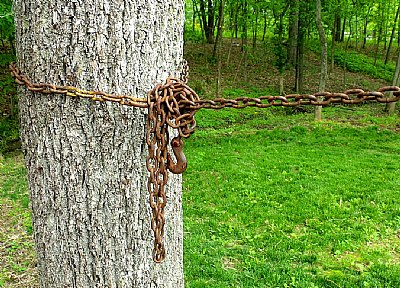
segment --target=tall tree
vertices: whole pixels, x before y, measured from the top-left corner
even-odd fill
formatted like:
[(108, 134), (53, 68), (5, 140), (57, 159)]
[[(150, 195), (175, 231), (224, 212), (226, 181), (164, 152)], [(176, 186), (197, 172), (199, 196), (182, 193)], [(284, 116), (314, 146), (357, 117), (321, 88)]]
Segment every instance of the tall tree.
[(214, 32), (215, 28), (214, 17), (215, 13), (214, 8), (214, 4), (213, 0), (203, 0), (199, 0), (200, 8), (200, 12), (202, 19), (202, 24), (204, 35), (207, 41), (207, 43), (211, 43), (210, 44), (214, 43)]
[(307, 30), (310, 23), (310, 19), (314, 19), (309, 16), (310, 6), (308, 1), (299, 1), (299, 19), (298, 26), (297, 49), (296, 73), (295, 78), (295, 88), (296, 92), (303, 93), (304, 71), (304, 59), (305, 39)]
[(221, 41), (223, 40), (222, 33), (223, 35), (224, 18), (225, 0), (220, 0), (219, 7), (219, 15), (217, 27), (218, 27), (217, 34), (217, 38), (214, 47), (214, 55), (217, 59), (217, 72), (216, 91), (217, 97), (220, 97), (221, 91), (221, 83), (222, 55), (222, 46), (223, 42)]
[[(395, 86), (399, 86), (400, 84), (400, 52), (398, 55), (395, 72), (393, 78), (392, 85)], [(388, 112), (389, 110), (389, 115), (393, 115), (395, 111), (396, 103), (397, 102), (391, 102), (393, 103), (389, 103), (389, 107)], [(393, 96), (393, 93), (391, 93), (392, 95), (390, 96)]]
[[(170, 183), (167, 188), (168, 202), (166, 211), (165, 240), (167, 256), (163, 263), (157, 264), (152, 261), (153, 235), (150, 226), (151, 209), (148, 204), (145, 132), (146, 110), (56, 95), (36, 95), (21, 89), (20, 98), (21, 134), (25, 156), (33, 215), (33, 225), (40, 287), (183, 287), (182, 242), (183, 238), (181, 200), (181, 177), (170, 175)], [(148, 1), (144, 0), (122, 1), (14, 0), (18, 65), (33, 82), (73, 85), (84, 89), (106, 91), (111, 93), (128, 94), (141, 98), (157, 83), (164, 81), (166, 77), (180, 71), (183, 51), (184, 0)]]
[(297, 50), (298, 32), (299, 26), (298, 28), (299, 20), (299, 0), (294, 0), (292, 1), (291, 2), (290, 8), (289, 25), (289, 33), (288, 58), (288, 64), (294, 67), (297, 59)]
[(398, 16), (399, 18), (400, 8), (400, 4), (397, 8), (395, 15), (394, 21), (393, 25), (390, 39), (388, 47), (386, 53), (385, 58), (385, 62), (384, 60), (385, 66), (387, 63), (389, 58), (390, 52), (392, 45), (394, 37), (397, 24)]
[[(321, 0), (316, 0), (316, 24), (320, 40), (321, 46), (321, 67), (319, 87), (319, 92), (324, 92), (328, 75), (327, 71), (328, 61), (327, 42), (325, 32), (322, 21), (321, 10), (322, 10), (321, 5)], [(315, 116), (316, 120), (321, 120), (322, 116), (322, 106), (317, 106), (315, 110)]]

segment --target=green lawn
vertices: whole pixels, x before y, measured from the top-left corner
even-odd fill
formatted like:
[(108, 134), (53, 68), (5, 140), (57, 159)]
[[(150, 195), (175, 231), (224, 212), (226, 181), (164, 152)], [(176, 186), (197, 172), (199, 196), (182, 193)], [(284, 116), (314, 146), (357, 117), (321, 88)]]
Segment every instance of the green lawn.
[[(312, 113), (300, 113), (290, 109), (271, 108), (263, 110), (251, 109), (240, 110), (200, 111), (196, 116), (199, 128), (193, 136), (185, 142), (185, 151), (189, 164), (184, 176), (184, 268), (186, 287), (400, 287), (400, 132), (400, 120), (397, 116), (389, 117), (382, 115), (382, 104), (353, 107), (340, 107), (324, 108), (325, 121), (314, 123)], [(0, 157), (0, 206), (2, 215), (6, 215), (0, 222), (0, 241), (7, 244), (0, 247), (0, 287), (14, 283), (12, 287), (35, 287), (27, 284), (18, 285), (19, 281), (34, 283), (35, 277), (30, 220), (25, 173), (21, 154)]]
[[(380, 127), (378, 123), (386, 122), (389, 127), (399, 123), (397, 118), (374, 117), (366, 114), (361, 106), (356, 121), (360, 127), (348, 124), (347, 115), (342, 113), (337, 118), (342, 121), (326, 121), (319, 123), (309, 121), (311, 116), (295, 115), (288, 117), (276, 117), (269, 111), (230, 111), (224, 112), (205, 111), (198, 117), (202, 128), (185, 144), (189, 167), (184, 177), (185, 273), (186, 287), (400, 287), (400, 177), (400, 134)], [(234, 125), (226, 121), (217, 121), (218, 116), (234, 119)], [(327, 116), (335, 114), (340, 108), (327, 109)], [(308, 123), (300, 124), (300, 117)], [(267, 129), (272, 125), (279, 127), (274, 129)]]

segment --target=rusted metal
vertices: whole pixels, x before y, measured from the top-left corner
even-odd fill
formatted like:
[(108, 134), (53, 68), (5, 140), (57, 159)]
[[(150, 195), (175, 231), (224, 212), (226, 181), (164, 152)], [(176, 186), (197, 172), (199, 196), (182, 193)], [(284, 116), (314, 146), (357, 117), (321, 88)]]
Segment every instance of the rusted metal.
[(182, 137), (176, 137), (171, 140), (171, 146), (177, 161), (174, 163), (170, 154), (168, 154), (167, 159), (167, 164), (168, 170), (175, 174), (182, 174), (187, 168), (187, 162), (186, 157), (183, 152), (184, 144), (181, 138)]
[[(385, 86), (376, 91), (367, 92), (361, 89), (351, 89), (341, 93), (320, 92), (313, 94), (292, 94), (284, 96), (262, 96), (257, 98), (241, 97), (234, 99), (219, 98), (212, 100), (201, 100), (197, 94), (187, 85), (189, 68), (185, 60), (182, 65), (181, 79), (171, 77), (167, 79), (165, 84), (159, 84), (149, 92), (146, 99), (137, 98), (127, 95), (118, 95), (108, 94), (104, 92), (83, 90), (75, 87), (33, 83), (19, 71), (15, 63), (10, 64), (11, 73), (17, 83), (24, 86), (30, 91), (37, 93), (67, 95), (65, 96), (86, 98), (95, 101), (108, 101), (139, 108), (148, 108), (146, 140), (148, 147), (148, 155), (146, 159), (146, 164), (149, 175), (147, 186), (149, 195), (149, 201), (152, 211), (151, 228), (154, 234), (153, 260), (158, 263), (162, 262), (166, 255), (163, 239), (165, 220), (164, 214), (167, 200), (165, 190), (168, 179), (168, 171), (178, 174), (183, 173), (187, 167), (187, 162), (183, 150), (183, 143), (182, 138), (187, 138), (193, 133), (196, 126), (194, 115), (200, 109), (211, 109), (234, 108), (239, 109), (250, 107), (267, 108), (273, 106), (291, 107), (308, 105), (317, 106), (325, 106), (333, 104), (359, 104), (372, 101), (383, 103), (398, 102), (400, 98), (400, 88), (396, 86)], [(178, 135), (172, 139), (170, 144), (177, 162), (173, 162), (172, 157), (168, 150), (169, 134), (169, 127), (176, 129)], [(393, 96), (389, 97), (384, 94), (390, 92)]]

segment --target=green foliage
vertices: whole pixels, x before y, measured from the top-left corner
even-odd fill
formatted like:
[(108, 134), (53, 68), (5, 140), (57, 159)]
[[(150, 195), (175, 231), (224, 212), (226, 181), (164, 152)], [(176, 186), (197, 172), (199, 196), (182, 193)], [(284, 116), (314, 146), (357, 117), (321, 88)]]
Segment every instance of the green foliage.
[(200, 31), (196, 29), (194, 30), (190, 29), (190, 27), (185, 27), (184, 35), (184, 39), (185, 43), (204, 43), (205, 41), (204, 37), (201, 31)]
[(12, 4), (11, 0), (3, 0), (0, 4), (0, 39), (4, 40), (13, 41), (15, 37), (14, 26), (14, 21), (12, 9)]
[[(6, 53), (0, 53), (0, 66), (4, 69), (8, 69), (8, 65), (12, 62), (15, 61), (16, 58), (14, 54), (10, 52)], [(9, 75), (9, 73), (6, 74)]]
[(368, 56), (355, 52), (346, 52), (342, 49), (338, 49), (335, 51), (334, 60), (337, 65), (346, 69), (351, 72), (359, 73), (363, 73), (377, 79), (382, 79), (390, 82), (392, 81), (395, 69), (395, 65), (389, 63), (385, 65), (382, 61), (378, 60), (375, 66), (374, 64), (374, 60)]
[(274, 62), (274, 66), (277, 68), (280, 73), (283, 73), (287, 68), (288, 63), (287, 60), (287, 51), (285, 46), (282, 40), (278, 36), (274, 36), (272, 39), (272, 44), (274, 47), (273, 51), (274, 51), (276, 57)]
[(14, 117), (4, 117), (0, 118), (0, 155), (8, 153), (20, 148), (19, 135), (19, 120)]
[(19, 127), (17, 103), (16, 86), (14, 79), (11, 76), (8, 70), (8, 66), (10, 62), (15, 60), (15, 56), (11, 53), (2, 53), (0, 56), (0, 127), (0, 155), (18, 149), (20, 145), (19, 138)]
[[(383, 61), (377, 60), (375, 65), (373, 58), (355, 51), (347, 51), (340, 47), (335, 47), (334, 60), (335, 64), (341, 67), (346, 69), (351, 72), (360, 73), (370, 76), (377, 79), (382, 79), (386, 81), (391, 82), (393, 78), (395, 70), (395, 66), (392, 62), (385, 65)], [(316, 41), (311, 41), (306, 45), (309, 49), (315, 52), (320, 53), (320, 44)], [(328, 55), (331, 55), (331, 51), (328, 51)], [(330, 50), (330, 47), (327, 48)]]

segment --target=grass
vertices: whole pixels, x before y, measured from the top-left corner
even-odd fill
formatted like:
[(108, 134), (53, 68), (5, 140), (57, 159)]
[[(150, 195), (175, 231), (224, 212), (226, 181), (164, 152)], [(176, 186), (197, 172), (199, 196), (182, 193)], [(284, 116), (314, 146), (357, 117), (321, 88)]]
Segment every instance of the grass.
[(0, 216), (0, 249), (0, 287), (9, 287), (18, 288), (37, 287), (35, 257), (32, 238), (31, 213), (28, 206), (29, 201), (25, 170), (22, 155), (18, 154), (9, 155), (6, 157), (0, 157)]
[[(257, 122), (256, 127), (239, 116), (234, 124), (216, 120), (214, 129), (210, 119), (186, 144), (189, 167), (184, 179), (185, 251), (185, 274), (187, 287), (400, 287), (400, 245), (398, 239), (400, 231), (400, 180), (398, 176), (400, 169), (400, 135), (396, 132), (380, 128), (365, 117), (361, 117), (359, 128), (350, 123), (327, 121), (305, 125), (296, 120), (291, 123), (266, 111), (264, 115), (248, 120)], [(216, 111), (202, 111), (198, 118), (214, 119)], [(256, 129), (266, 127), (281, 120), (286, 123), (275, 129)], [(241, 112), (251, 116), (255, 111)]]

